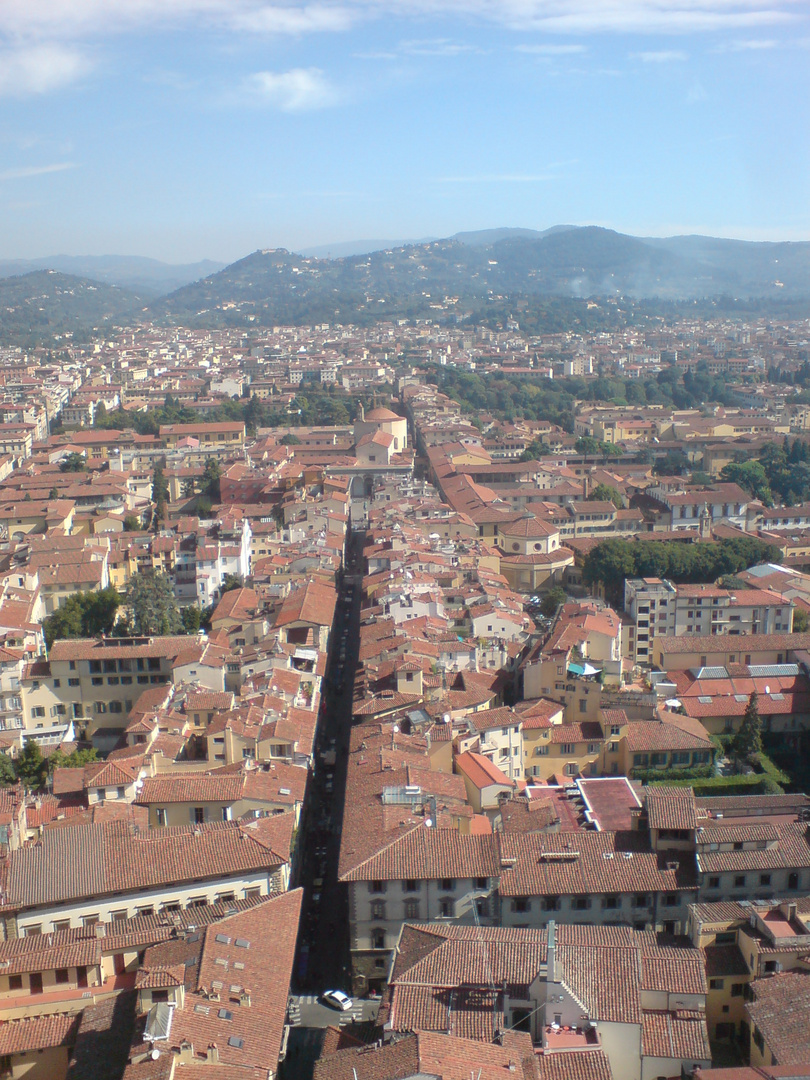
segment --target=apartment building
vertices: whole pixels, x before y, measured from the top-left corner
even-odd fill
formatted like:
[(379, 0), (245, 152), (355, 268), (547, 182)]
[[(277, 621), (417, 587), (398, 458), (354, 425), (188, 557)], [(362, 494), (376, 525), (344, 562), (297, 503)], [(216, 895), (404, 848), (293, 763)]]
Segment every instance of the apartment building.
[(214, 690), (224, 691), (226, 672), (219, 647), (186, 636), (168, 637), (115, 638), (61, 640), (54, 643), (47, 660), (38, 660), (25, 668), (22, 681), (22, 693), (25, 727), (33, 729), (60, 718), (73, 720), (84, 738), (91, 740), (101, 749), (112, 749), (125, 728), (134, 705), (145, 688), (165, 685), (184, 676)]
[(624, 1080), (652, 1080), (656, 1077), (684, 1076), (712, 1062), (705, 1017), (707, 987), (701, 952), (697, 948), (660, 946), (654, 935), (621, 928), (567, 926), (551, 922), (541, 930), (509, 930), (488, 927), (472, 928), (421, 922), (403, 927), (392, 962), (387, 1027), (395, 1033), (419, 1031), (462, 1031), (484, 1043), (506, 1046), (507, 1037), (526, 1038), (530, 1074), (534, 1065), (542, 1077), (594, 1077), (606, 1074), (592, 1071), (595, 1056), (605, 1055), (610, 1076)]
[(724, 635), (740, 636), (792, 633), (794, 603), (770, 589), (745, 589), (731, 590), (712, 585), (674, 585), (669, 581), (656, 578), (625, 580), (624, 609), (631, 622), (629, 638), (630, 653), (638, 664), (649, 664), (653, 658), (654, 640), (657, 636), (707, 635)]
[(288, 813), (243, 823), (198, 824), (177, 829), (133, 831), (126, 821), (45, 830), (38, 844), (10, 852), (2, 916), (7, 938), (35, 935), (154, 913), (285, 891), (289, 882), (293, 815)]

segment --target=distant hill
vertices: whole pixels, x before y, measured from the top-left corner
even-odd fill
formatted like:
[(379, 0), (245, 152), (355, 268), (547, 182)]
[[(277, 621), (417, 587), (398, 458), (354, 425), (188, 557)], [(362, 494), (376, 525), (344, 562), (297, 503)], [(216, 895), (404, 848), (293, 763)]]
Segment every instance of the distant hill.
[(155, 297), (165, 294), (222, 269), (225, 263), (206, 260), (190, 264), (169, 264), (145, 257), (108, 255), (102, 256), (78, 256), (58, 255), (34, 260), (0, 260), (0, 278), (16, 275), (24, 275), (36, 270), (55, 270), (63, 273), (133, 290), (139, 294)]
[(551, 297), (674, 301), (726, 297), (782, 304), (789, 299), (810, 299), (810, 243), (760, 244), (699, 237), (637, 238), (599, 227), (558, 226), (541, 233), (516, 229), (498, 229), (330, 260), (293, 254), (283, 249), (259, 251), (150, 305), (155, 318), (209, 325), (271, 324), (275, 322), (363, 322), (386, 317), (430, 316), (438, 307), (476, 314), (491, 308), (492, 301), (508, 303), (519, 297)]
[(0, 280), (0, 341), (4, 344), (35, 344), (48, 341), (67, 332), (83, 337), (96, 328), (111, 324), (122, 317), (132, 317), (143, 308), (145, 298), (132, 291), (48, 270), (41, 270)]

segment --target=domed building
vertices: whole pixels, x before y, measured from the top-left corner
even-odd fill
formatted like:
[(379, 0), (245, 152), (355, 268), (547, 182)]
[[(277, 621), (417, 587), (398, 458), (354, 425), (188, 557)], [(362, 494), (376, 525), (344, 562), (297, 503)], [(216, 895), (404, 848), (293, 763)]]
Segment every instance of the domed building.
[(361, 404), (359, 416), (354, 425), (354, 432), (355, 442), (359, 443), (362, 438), (367, 435), (373, 436), (379, 432), (390, 435), (393, 439), (392, 446), (393, 453), (399, 453), (407, 447), (408, 441), (407, 420), (388, 409), (383, 407), (378, 407), (365, 414)]

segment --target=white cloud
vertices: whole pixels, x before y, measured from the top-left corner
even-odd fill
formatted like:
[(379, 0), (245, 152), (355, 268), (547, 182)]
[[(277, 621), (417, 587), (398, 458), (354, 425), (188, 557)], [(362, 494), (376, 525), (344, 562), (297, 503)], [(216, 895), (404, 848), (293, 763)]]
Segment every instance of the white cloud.
[(100, 34), (159, 26), (171, 27), (201, 23), (250, 33), (287, 34), (342, 31), (360, 20), (390, 16), (446, 16), (469, 17), (496, 23), (518, 30), (539, 30), (567, 33), (612, 31), (626, 33), (684, 33), (743, 29), (801, 21), (804, 5), (798, 0), (383, 0), (322, 0), (314, 3), (300, 2), (267, 3), (262, 0), (2, 0), (0, 7), (0, 31), (23, 38), (38, 34), (52, 40), (68, 35)]
[(473, 52), (481, 52), (476, 46), (443, 38), (430, 39), (407, 40), (400, 43), (400, 49), (404, 54), (419, 56), (453, 56)]
[(437, 182), (445, 184), (497, 183), (532, 183), (550, 181), (558, 178), (557, 174), (551, 173), (543, 174), (495, 174), (465, 175), (442, 177), (438, 177)]
[(86, 73), (90, 66), (86, 59), (77, 50), (57, 44), (37, 44), (0, 51), (0, 96), (22, 96), (49, 92), (70, 84)]
[(344, 30), (357, 16), (358, 2), (340, 3), (265, 3), (260, 0), (2, 0), (0, 7), (0, 31), (17, 36), (46, 35), (50, 37), (124, 32), (145, 27), (184, 25), (192, 21), (212, 24), (255, 33), (299, 34), (315, 31)]
[(644, 63), (663, 64), (675, 62), (682, 62), (688, 59), (687, 54), (681, 51), (675, 50), (664, 50), (658, 51), (639, 52), (631, 54), (631, 58), (639, 59)]
[(246, 81), (246, 89), (258, 100), (286, 112), (310, 111), (331, 106), (337, 103), (338, 96), (334, 88), (318, 68), (303, 69), (299, 68), (284, 72), (273, 72), (267, 71), (254, 73)]
[(777, 48), (779, 43), (773, 39), (743, 39), (729, 42), (719, 47), (716, 51), (721, 52), (739, 52), (769, 50)]
[(0, 172), (0, 182), (22, 179), (69, 170), (75, 168), (75, 163), (69, 162), (62, 162), (45, 165), (35, 166), (26, 166), (8, 169)]
[(515, 51), (533, 55), (552, 56), (580, 54), (587, 51), (586, 46), (579, 44), (520, 44), (515, 47)]

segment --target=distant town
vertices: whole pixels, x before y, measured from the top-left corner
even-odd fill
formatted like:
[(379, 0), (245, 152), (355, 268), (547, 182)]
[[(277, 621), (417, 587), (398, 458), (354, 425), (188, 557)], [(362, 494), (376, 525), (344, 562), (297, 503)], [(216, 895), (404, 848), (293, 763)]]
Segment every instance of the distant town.
[(529, 332), (517, 317), (461, 324), (446, 296), (428, 318), (208, 329), (146, 323), (0, 349), (0, 1078), (22, 1080), (474, 1080), (741, 1080), (810, 1076), (810, 320), (748, 315), (650, 317), (634, 327)]

